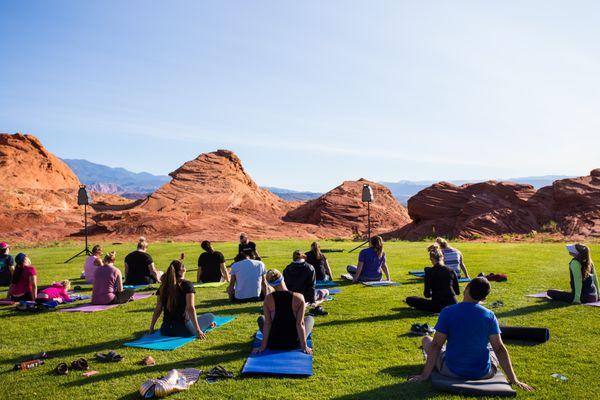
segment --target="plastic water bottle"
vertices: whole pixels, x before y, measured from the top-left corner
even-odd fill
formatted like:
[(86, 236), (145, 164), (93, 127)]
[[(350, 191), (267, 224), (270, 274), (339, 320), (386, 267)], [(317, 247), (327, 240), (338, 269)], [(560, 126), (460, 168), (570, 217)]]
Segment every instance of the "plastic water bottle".
[(44, 360), (39, 359), (35, 359), (33, 360), (28, 360), (14, 365), (14, 370), (28, 370), (33, 368), (45, 364)]

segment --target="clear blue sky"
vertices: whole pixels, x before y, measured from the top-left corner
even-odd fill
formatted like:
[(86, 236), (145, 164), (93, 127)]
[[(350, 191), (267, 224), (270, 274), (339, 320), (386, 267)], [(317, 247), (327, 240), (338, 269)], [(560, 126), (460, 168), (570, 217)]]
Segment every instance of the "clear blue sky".
[(236, 151), (258, 184), (306, 190), (328, 190), (346, 179), (368, 178), (373, 180), (491, 178), (551, 174), (581, 175), (600, 165), (600, 1), (282, 1), (127, 1), (0, 1), (0, 131), (37, 134), (51, 151), (64, 158), (79, 158), (138, 171), (166, 174), (201, 153), (224, 147)]

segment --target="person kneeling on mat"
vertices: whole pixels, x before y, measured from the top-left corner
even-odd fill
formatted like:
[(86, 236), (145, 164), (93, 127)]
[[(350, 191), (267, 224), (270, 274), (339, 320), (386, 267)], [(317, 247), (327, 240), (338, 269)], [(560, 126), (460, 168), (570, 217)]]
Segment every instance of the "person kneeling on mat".
[(325, 315), (329, 314), (319, 305), (325, 301), (329, 293), (328, 289), (316, 289), (316, 275), (314, 267), (306, 262), (306, 255), (299, 250), (293, 252), (293, 261), (284, 269), (283, 274), (287, 287), (293, 292), (302, 294), (307, 304), (314, 306), (313, 310), (309, 310), (311, 315)]
[(154, 332), (155, 325), (162, 312), (164, 312), (163, 320), (160, 329), (160, 333), (165, 336), (187, 337), (196, 335), (198, 339), (205, 339), (205, 330), (213, 326), (215, 317), (212, 313), (208, 313), (197, 316), (195, 306), (195, 292), (194, 285), (189, 281), (184, 279), (186, 269), (184, 263), (180, 260), (173, 260), (163, 277), (161, 285), (157, 293), (157, 301), (150, 325), (150, 333)]
[[(426, 335), (423, 339), (423, 349), (426, 356), (426, 363), (421, 375), (411, 377), (408, 381), (415, 382), (427, 380), (435, 368), (442, 375), (453, 378), (462, 378), (472, 380), (478, 380), (489, 379), (496, 375), (499, 365), (505, 371), (509, 383), (528, 391), (533, 390), (530, 386), (518, 380), (513, 369), (508, 351), (502, 341), (498, 322), (493, 312), (478, 304), (487, 297), (491, 289), (490, 283), (484, 277), (477, 277), (468, 284), (464, 292), (464, 299), (461, 303), (444, 308), (441, 312), (435, 328), (436, 332), (433, 338)], [(492, 350), (487, 346), (491, 344)]]
[(358, 266), (348, 265), (347, 270), (353, 277), (353, 282), (382, 281), (382, 272), (385, 273), (387, 280), (391, 280), (387, 264), (385, 252), (383, 250), (383, 239), (379, 236), (373, 236), (370, 241), (370, 247), (362, 250), (359, 254), (358, 262)]
[(589, 248), (580, 244), (566, 245), (568, 253), (573, 257), (569, 264), (571, 292), (566, 292), (552, 289), (547, 291), (547, 296), (554, 300), (567, 302), (576, 304), (585, 303), (592, 303), (599, 300), (599, 292), (600, 288)]
[(411, 296), (406, 298), (406, 303), (410, 306), (419, 310), (428, 312), (439, 313), (444, 307), (457, 303), (456, 297), (460, 292), (457, 276), (451, 269), (445, 266), (443, 253), (439, 246), (433, 245), (428, 248), (428, 250), (431, 262), (433, 266), (425, 268), (424, 285), (424, 294), (425, 298)]
[(258, 318), (258, 325), (263, 335), (262, 343), (260, 347), (253, 350), (253, 353), (261, 353), (267, 349), (274, 350), (292, 350), (300, 348), (305, 354), (312, 354), (312, 350), (307, 344), (307, 339), (314, 326), (314, 318), (310, 316), (304, 316), (305, 310), (305, 300), (302, 294), (293, 292), (287, 289), (283, 275), (277, 270), (269, 270), (266, 277), (268, 284), (275, 290), (266, 296), (263, 307), (263, 315)]
[(121, 304), (125, 303), (131, 300), (134, 294), (134, 289), (123, 289), (122, 275), (120, 270), (114, 266), (116, 258), (116, 252), (113, 251), (106, 254), (103, 261), (102, 265), (96, 269), (93, 279), (93, 283), (91, 304), (96, 305)]

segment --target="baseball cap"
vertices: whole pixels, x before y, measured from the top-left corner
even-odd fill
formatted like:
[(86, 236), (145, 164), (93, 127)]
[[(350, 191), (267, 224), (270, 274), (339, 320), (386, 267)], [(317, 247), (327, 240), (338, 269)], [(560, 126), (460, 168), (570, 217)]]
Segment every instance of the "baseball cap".
[(579, 251), (577, 249), (575, 244), (569, 244), (571, 245), (567, 245), (566, 248), (569, 253), (578, 255), (579, 253)]
[(3, 250), (8, 248), (9, 247), (8, 243), (4, 242), (0, 242), (0, 249), (2, 249)]

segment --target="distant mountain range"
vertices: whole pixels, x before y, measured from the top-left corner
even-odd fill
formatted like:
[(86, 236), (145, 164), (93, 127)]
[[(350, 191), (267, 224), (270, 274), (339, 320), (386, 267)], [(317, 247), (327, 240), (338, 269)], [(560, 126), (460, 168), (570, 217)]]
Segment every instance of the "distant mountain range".
[(103, 165), (90, 162), (86, 160), (72, 159), (63, 159), (78, 177), (81, 183), (88, 185), (89, 189), (95, 191), (99, 192), (119, 195), (127, 198), (136, 199), (144, 198), (153, 192), (158, 188), (172, 179), (168, 176), (159, 176), (144, 172), (139, 173), (135, 173), (122, 168), (114, 168)]
[[(83, 160), (63, 159), (75, 173), (81, 182), (89, 186), (91, 190), (104, 193), (115, 194), (128, 198), (135, 199), (144, 198), (172, 179), (166, 175), (155, 175), (145, 172), (135, 173), (122, 168), (115, 168)], [(423, 181), (414, 181), (403, 180), (396, 182), (379, 182), (389, 188), (396, 199), (401, 203), (406, 205), (408, 199), (421, 190), (437, 182), (433, 180)], [(287, 201), (306, 201), (320, 197), (324, 193), (302, 191), (273, 187), (262, 187)], [(512, 181), (517, 183), (530, 184), (537, 188), (550, 185), (556, 180), (570, 178), (572, 176), (554, 175), (501, 179), (496, 180)], [(456, 185), (479, 182), (481, 180), (455, 180), (450, 182)]]

